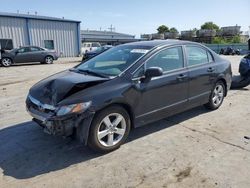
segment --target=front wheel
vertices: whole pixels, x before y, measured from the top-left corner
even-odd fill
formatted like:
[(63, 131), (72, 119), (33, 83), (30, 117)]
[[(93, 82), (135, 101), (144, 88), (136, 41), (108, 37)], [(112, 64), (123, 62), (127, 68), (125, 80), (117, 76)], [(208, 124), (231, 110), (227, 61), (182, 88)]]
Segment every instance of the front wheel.
[(9, 58), (2, 58), (1, 62), (2, 66), (7, 67), (8, 67), (12, 64), (12, 60)]
[(225, 93), (226, 92), (224, 83), (222, 81), (218, 81), (215, 85), (210, 95), (209, 100), (209, 102), (204, 106), (207, 107), (209, 109), (214, 110), (218, 109), (221, 105), (224, 99)]
[(120, 147), (120, 145), (124, 143), (129, 134), (130, 130), (131, 123), (129, 115), (125, 109), (119, 106), (112, 106), (103, 110), (96, 115), (91, 125), (90, 130), (88, 144), (89, 147), (94, 150), (100, 152), (109, 152), (114, 150)]

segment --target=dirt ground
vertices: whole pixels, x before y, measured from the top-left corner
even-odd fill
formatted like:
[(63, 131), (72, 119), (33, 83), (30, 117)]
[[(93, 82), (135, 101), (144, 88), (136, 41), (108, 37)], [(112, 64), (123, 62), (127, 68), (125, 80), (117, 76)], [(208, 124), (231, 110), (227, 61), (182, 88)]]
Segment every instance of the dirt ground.
[[(186, 112), (131, 131), (128, 142), (112, 153), (101, 155), (95, 153), (70, 138), (53, 137), (44, 133), (41, 128), (31, 121), (31, 117), (27, 113), (25, 109), (25, 99), (30, 87), (39, 80), (52, 74), (74, 66), (80, 58), (59, 60), (54, 65), (24, 65), (7, 68), (0, 67), (0, 184), (0, 188), (21, 187), (63, 187), (67, 188), (76, 187), (106, 187), (110, 188), (115, 187), (219, 187), (227, 188), (234, 187), (250, 187), (250, 140), (245, 139), (244, 136), (250, 136), (250, 87), (240, 90), (230, 91), (220, 109), (215, 111), (209, 111), (201, 107)], [(238, 75), (238, 66), (241, 56), (225, 57), (231, 61), (234, 73)]]

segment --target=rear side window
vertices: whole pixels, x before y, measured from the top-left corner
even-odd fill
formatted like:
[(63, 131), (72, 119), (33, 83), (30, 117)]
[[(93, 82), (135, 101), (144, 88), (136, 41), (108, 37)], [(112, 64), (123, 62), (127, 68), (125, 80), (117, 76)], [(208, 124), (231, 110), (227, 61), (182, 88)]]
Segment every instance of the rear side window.
[(41, 49), (40, 48), (32, 47), (29, 49), (33, 52), (36, 51), (40, 51)]
[(207, 50), (204, 49), (200, 47), (194, 46), (186, 46), (187, 55), (188, 65), (189, 66), (191, 66), (203, 64), (210, 62), (208, 60)]
[(153, 67), (158, 67), (162, 68), (164, 72), (179, 69), (184, 67), (183, 58), (182, 47), (172, 47), (174, 48), (169, 48), (161, 51), (148, 60), (146, 64), (146, 68)]

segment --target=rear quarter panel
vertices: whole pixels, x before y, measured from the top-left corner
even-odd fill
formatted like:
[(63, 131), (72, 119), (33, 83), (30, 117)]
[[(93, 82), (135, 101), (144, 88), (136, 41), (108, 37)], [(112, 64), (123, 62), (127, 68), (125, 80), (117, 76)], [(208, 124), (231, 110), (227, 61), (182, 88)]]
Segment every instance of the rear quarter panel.
[(232, 80), (232, 74), (231, 63), (227, 60), (224, 59), (220, 57), (218, 58), (217, 56), (217, 59), (215, 63), (216, 69), (218, 75), (217, 80), (224, 79), (226, 82), (227, 92), (230, 89)]

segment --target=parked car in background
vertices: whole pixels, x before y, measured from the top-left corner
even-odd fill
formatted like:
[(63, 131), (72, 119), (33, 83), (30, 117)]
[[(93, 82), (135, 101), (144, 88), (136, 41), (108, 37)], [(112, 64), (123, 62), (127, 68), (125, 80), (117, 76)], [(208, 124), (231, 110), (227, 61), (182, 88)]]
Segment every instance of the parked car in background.
[(41, 62), (39, 63), (51, 64), (54, 62), (53, 61), (58, 59), (58, 55), (56, 51), (54, 50), (50, 50), (48, 49), (35, 46), (25, 46), (23, 47), (18, 48), (11, 50), (4, 50), (1, 54), (1, 62), (2, 66), (7, 67), (13, 64), (18, 63)]
[(218, 109), (221, 105), (231, 85), (232, 74), (230, 62), (222, 58), (214, 52), (201, 44), (187, 41), (169, 40), (158, 40), (154, 41), (145, 41), (125, 44), (113, 48), (89, 60), (78, 65), (71, 69), (64, 71), (42, 80), (36, 84), (30, 89), (26, 102), (27, 109), (36, 122), (43, 127), (45, 131), (53, 135), (62, 135), (67, 136), (75, 134), (78, 139), (86, 144), (92, 149), (103, 152), (109, 152), (119, 147), (126, 139), (129, 134), (131, 128), (135, 128), (167, 117), (198, 106), (203, 105), (212, 110)]
[(248, 55), (244, 56), (241, 60), (239, 67), (239, 72), (241, 76), (246, 76), (250, 77), (250, 52)]
[(98, 48), (95, 50), (94, 50), (87, 52), (84, 54), (83, 55), (82, 61), (85, 61), (96, 56), (97, 55), (98, 55), (104, 52), (113, 47), (114, 46), (108, 45), (104, 45), (106, 46), (102, 46)]
[(81, 54), (84, 54), (88, 52), (93, 51), (102, 46), (101, 45), (99, 42), (84, 42), (86, 43), (82, 43), (81, 52)]
[(235, 49), (231, 47), (226, 47), (228, 48), (222, 48), (219, 53), (219, 54), (224, 55), (240, 55), (240, 49)]
[(239, 67), (239, 71), (240, 75), (237, 75), (233, 76), (232, 81), (231, 89), (242, 89), (243, 87), (247, 87), (250, 83), (250, 52), (249, 54), (243, 57), (240, 62)]

